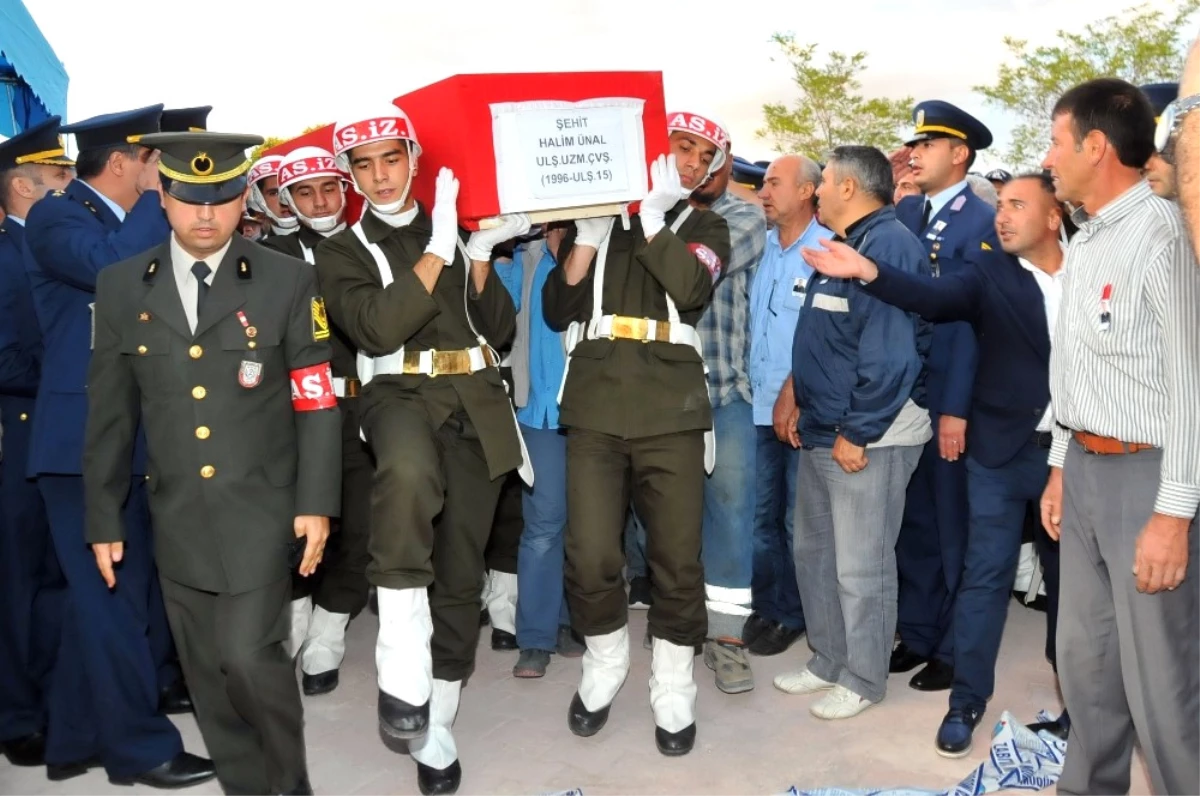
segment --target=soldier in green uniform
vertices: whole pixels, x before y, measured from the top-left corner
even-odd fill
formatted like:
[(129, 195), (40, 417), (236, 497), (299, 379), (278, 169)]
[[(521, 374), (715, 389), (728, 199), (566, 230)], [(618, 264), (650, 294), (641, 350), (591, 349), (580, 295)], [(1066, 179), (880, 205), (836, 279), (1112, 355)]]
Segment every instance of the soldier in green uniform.
[(362, 429), (376, 459), (371, 512), (369, 581), (377, 587), (380, 627), (376, 652), (379, 685), (378, 718), (383, 734), (410, 742), (422, 793), (452, 793), (462, 780), (452, 729), (463, 680), (472, 673), (478, 636), (485, 549), (504, 475), (524, 464), (523, 446), (494, 352), (515, 333), (515, 305), (490, 263), (493, 246), (529, 230), (527, 217), (511, 218), (497, 229), (473, 233), (464, 247), (457, 226), (457, 180), (444, 168), (438, 177), (433, 211), (416, 203), (409, 192), (421, 150), (410, 120), (396, 106), (335, 126), (334, 153), (368, 202), (361, 221), (318, 245), (316, 263), (332, 323), (345, 330), (359, 351), (358, 370), (363, 383)]
[(590, 737), (604, 727), (611, 703), (629, 671), (629, 642), (621, 537), (630, 500), (647, 529), (647, 557), (652, 576), (653, 600), (648, 619), (653, 642), (651, 693), (658, 750), (665, 755), (684, 755), (694, 746), (696, 686), (693, 677), (694, 648), (705, 642), (707, 628), (704, 577), (700, 559), (705, 469), (710, 469), (712, 416), (699, 337), (694, 326), (706, 307), (731, 247), (728, 226), (719, 214), (690, 207), (685, 197), (711, 174), (718, 151), (711, 135), (672, 138), (672, 156), (662, 156), (651, 166), (651, 190), (627, 228), (618, 219), (581, 219), (560, 248), (560, 266), (546, 278), (543, 301), (548, 325), (568, 331), (569, 358), (561, 403), (560, 424), (567, 427), (568, 530), (566, 536), (566, 586), (575, 629), (587, 640), (581, 684), (569, 707), (568, 724), (574, 734)]
[(120, 578), (123, 549), (122, 507), (139, 420), (144, 425), (148, 450), (147, 476), (157, 564), (170, 624), (196, 707), (197, 720), (225, 791), (243, 793), (309, 793), (299, 693), (285, 647), (292, 568), (311, 576), (321, 560), (331, 518), (339, 512), (341, 421), (330, 373), (331, 350), (320, 328), (325, 312), (313, 270), (236, 235), (246, 191), (247, 148), (262, 142), (258, 136), (186, 132), (146, 135), (144, 145), (161, 150), (162, 202), (174, 234), (162, 245), (103, 270), (97, 282), (93, 355), (88, 376), (88, 419), (84, 458), (87, 534), (103, 578), (112, 588)]
[[(342, 413), (342, 515), (333, 528), (322, 569), (315, 578), (294, 577), (289, 652), (300, 659), (303, 694), (310, 696), (328, 693), (338, 686), (348, 624), (368, 603), (368, 585), (365, 574), (368, 561), (369, 505), (373, 465), (365, 442), (361, 439), (355, 346), (338, 326), (330, 324), (320, 330), (332, 345), (333, 384)], [(301, 224), (295, 233), (268, 236), (262, 244), (310, 264), (315, 263), (315, 249), (320, 242), (345, 228), (347, 175), (338, 168), (333, 155), (322, 147), (299, 147), (281, 158), (277, 174), (279, 194), (285, 207), (291, 208)]]

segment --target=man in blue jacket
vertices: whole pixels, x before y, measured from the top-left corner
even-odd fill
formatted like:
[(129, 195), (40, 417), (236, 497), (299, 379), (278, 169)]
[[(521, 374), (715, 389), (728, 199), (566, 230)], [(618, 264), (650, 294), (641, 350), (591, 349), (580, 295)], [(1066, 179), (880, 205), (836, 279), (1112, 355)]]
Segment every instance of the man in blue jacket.
[[(900, 578), (898, 630), (901, 639), (891, 658), (890, 672), (904, 672), (926, 664), (909, 682), (914, 689), (929, 691), (947, 690), (952, 684), (954, 655), (952, 619), (962, 573), (968, 518), (966, 476), (963, 458), (976, 362), (976, 343), (968, 323), (936, 323), (928, 364), (927, 397), (935, 438), (927, 445), (911, 482), (896, 553)], [(896, 217), (919, 238), (926, 251), (934, 277), (950, 276), (962, 269), (965, 253), (978, 251), (983, 240), (996, 248), (993, 208), (974, 194), (968, 184), (968, 174), (977, 152), (991, 145), (992, 135), (983, 124), (955, 106), (939, 101), (926, 101), (914, 107), (915, 131), (909, 142), (914, 180), (924, 195), (906, 197), (897, 204)]]
[(22, 260), (25, 220), (31, 208), (49, 192), (65, 188), (72, 178), (73, 161), (67, 158), (58, 133), (60, 117), (51, 117), (0, 144), (0, 207), (6, 215), (0, 225), (0, 417), (3, 423), (3, 456), (0, 460), (0, 749), (13, 765), (36, 766), (44, 762), (49, 680), (61, 630), (62, 578), (50, 541), (44, 504), (35, 484), (25, 479), (30, 423), (40, 370), (42, 345)]
[(78, 152), (77, 179), (33, 207), (27, 220), (24, 258), (45, 350), (33, 425), (28, 470), (45, 499), (52, 538), (69, 588), (58, 661), (75, 662), (77, 671), (69, 688), (55, 673), (46, 756), (50, 779), (67, 779), (102, 764), (111, 779), (167, 788), (195, 784), (216, 775), (210, 761), (184, 753), (179, 732), (161, 711), (158, 663), (148, 632), (163, 609), (157, 588), (145, 487), (145, 450), (139, 438), (126, 511), (126, 550), (120, 565), (121, 585), (110, 591), (96, 570), (96, 561), (84, 538), (84, 490), (82, 480), (82, 453), (87, 407), (86, 376), (93, 340), (92, 310), (98, 273), (104, 268), (162, 243), (169, 233), (158, 190), (157, 152), (137, 143), (142, 135), (158, 131), (162, 105), (106, 115), (62, 127), (62, 133), (74, 133)]
[[(795, 331), (793, 347), (793, 385), (800, 416), (798, 430), (802, 448), (798, 474), (795, 541), (797, 576), (810, 645), (814, 654), (804, 669), (775, 678), (775, 687), (792, 694), (829, 693), (809, 707), (822, 720), (853, 717), (884, 698), (897, 611), (896, 543), (909, 479), (932, 432), (920, 385), (929, 336), (918, 317), (880, 302), (851, 279), (810, 278), (806, 300)], [(818, 193), (822, 220), (840, 239), (869, 257), (893, 263), (908, 274), (928, 273), (928, 261), (918, 240), (894, 218), (892, 168), (885, 154), (871, 147), (847, 146), (835, 149), (827, 163)]]
[[(1059, 238), (1063, 218), (1049, 178), (1037, 173), (1012, 180), (1001, 191), (996, 225), (1003, 252), (983, 242), (975, 252), (967, 253), (964, 269), (939, 279), (915, 276), (881, 258), (868, 259), (844, 246), (806, 253), (806, 260), (819, 271), (832, 277), (863, 280), (867, 292), (897, 307), (919, 312), (930, 321), (969, 320), (979, 341), (979, 361), (970, 416), (972, 443), (966, 459), (971, 519), (963, 575), (955, 610), (954, 679), (948, 712), (937, 733), (936, 751), (944, 757), (962, 757), (970, 751), (972, 732), (981, 719), (994, 687), (995, 668), (1011, 590), (1016, 574), (1027, 502), (1038, 498), (1047, 475), (1052, 419), (1049, 409), (1049, 372), (1050, 342), (1063, 289), (1063, 252)], [(1057, 617), (1057, 551), (1043, 544), (1050, 627)], [(1050, 729), (1065, 732), (1065, 720)]]

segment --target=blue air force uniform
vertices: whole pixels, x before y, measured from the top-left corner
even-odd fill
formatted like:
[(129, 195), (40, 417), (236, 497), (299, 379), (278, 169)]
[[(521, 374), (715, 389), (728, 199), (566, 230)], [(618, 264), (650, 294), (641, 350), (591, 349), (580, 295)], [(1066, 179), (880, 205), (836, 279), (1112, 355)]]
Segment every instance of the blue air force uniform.
[[(43, 502), (35, 484), (25, 478), (32, 415), (39, 377), (42, 347), (22, 258), (25, 233), (24, 220), (25, 208), (9, 204), (7, 217), (0, 224), (0, 420), (3, 424), (3, 455), (0, 461), (0, 748), (15, 765), (39, 765), (44, 758), (48, 690), (59, 639), (65, 585), (51, 543)], [(0, 144), (0, 176), (22, 165), (72, 166), (58, 136), (60, 118), (52, 117)], [(0, 192), (8, 190), (10, 179), (0, 179)]]
[[(110, 592), (98, 573), (93, 553), (85, 542), (82, 455), (87, 407), (87, 372), (93, 337), (92, 308), (98, 274), (103, 268), (164, 242), (169, 232), (157, 192), (145, 192), (127, 212), (86, 183), (84, 177), (40, 201), (28, 215), (24, 259), (44, 347), (41, 381), (34, 412), (28, 469), (45, 499), (53, 541), (68, 585), (66, 612), (51, 704), (46, 758), (64, 779), (100, 761), (113, 779), (153, 776), (183, 752), (180, 736), (170, 720), (159, 712), (160, 678), (170, 646), (154, 565), (144, 481), (144, 445), (134, 467), (126, 509), (127, 538), (117, 587)], [(80, 154), (136, 143), (142, 134), (158, 132), (161, 104), (129, 112), (105, 115), (61, 128), (63, 133), (74, 133)]]
[[(950, 671), (954, 664), (953, 608), (963, 571), (968, 521), (965, 457), (951, 463), (940, 456), (937, 430), (941, 416), (969, 417), (977, 357), (975, 333), (967, 322), (935, 323), (927, 373), (926, 392), (934, 433), (909, 484), (904, 517), (897, 547), (899, 583), (898, 628), (902, 644), (893, 655), (892, 671), (906, 671), (927, 660), (934, 663), (915, 677), (913, 685), (924, 690), (942, 690), (950, 687)], [(994, 227), (995, 211), (973, 193), (964, 180), (932, 196), (907, 196), (897, 205), (896, 217), (919, 238), (926, 250), (934, 277), (947, 276), (964, 269), (964, 256), (978, 252), (983, 244), (999, 249)], [(973, 152), (989, 147), (993, 137), (983, 124), (949, 103), (934, 101), (918, 104), (914, 110), (915, 131), (908, 145), (935, 138), (961, 139)]]

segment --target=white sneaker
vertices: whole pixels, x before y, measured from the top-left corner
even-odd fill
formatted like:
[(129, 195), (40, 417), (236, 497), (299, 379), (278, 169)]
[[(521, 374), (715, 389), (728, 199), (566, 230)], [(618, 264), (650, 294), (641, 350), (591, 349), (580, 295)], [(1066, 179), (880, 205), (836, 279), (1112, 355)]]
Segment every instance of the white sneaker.
[(844, 686), (838, 685), (828, 694), (820, 700), (810, 705), (810, 713), (821, 719), (831, 720), (849, 718), (859, 714), (874, 704)]
[(799, 671), (785, 673), (775, 677), (773, 683), (778, 690), (795, 695), (802, 695), (815, 693), (834, 688), (835, 684), (824, 680), (812, 673), (807, 667)]

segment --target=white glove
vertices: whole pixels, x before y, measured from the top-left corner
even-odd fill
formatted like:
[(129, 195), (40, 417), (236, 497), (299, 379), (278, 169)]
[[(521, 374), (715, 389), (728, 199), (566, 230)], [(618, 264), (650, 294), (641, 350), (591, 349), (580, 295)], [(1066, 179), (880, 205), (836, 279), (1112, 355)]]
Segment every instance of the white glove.
[(651, 165), (650, 172), (652, 188), (642, 201), (639, 213), (644, 233), (647, 239), (657, 234), (665, 225), (665, 214), (689, 194), (683, 187), (677, 170), (675, 155), (660, 155)]
[(583, 218), (575, 220), (576, 232), (575, 246), (584, 246), (599, 249), (608, 233), (612, 222), (612, 217), (600, 217), (598, 218)]
[(449, 168), (442, 167), (439, 172), (436, 182), (434, 206), (431, 213), (432, 227), (431, 237), (425, 251), (442, 259), (449, 265), (453, 263), (458, 237), (456, 204), (459, 188), (459, 182)]
[(501, 215), (501, 224), (495, 228), (487, 229), (482, 229), (471, 234), (465, 246), (468, 258), (472, 261), (489, 262), (493, 248), (498, 244), (526, 234), (532, 228), (528, 215), (524, 213)]

